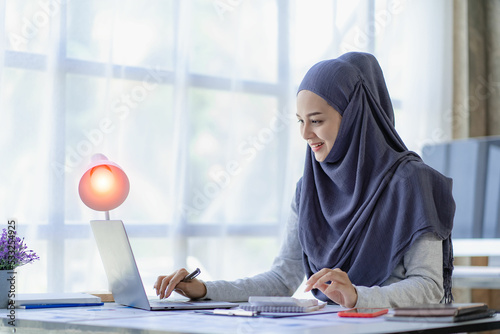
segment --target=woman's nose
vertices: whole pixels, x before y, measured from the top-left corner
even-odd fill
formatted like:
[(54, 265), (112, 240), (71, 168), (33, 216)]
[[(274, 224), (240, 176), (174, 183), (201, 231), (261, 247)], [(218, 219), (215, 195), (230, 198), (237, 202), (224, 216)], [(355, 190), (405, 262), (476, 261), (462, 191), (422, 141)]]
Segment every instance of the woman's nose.
[(309, 125), (306, 123), (304, 123), (302, 127), (302, 136), (305, 140), (309, 140), (307, 139), (312, 138), (311, 132), (312, 134), (312, 132)]

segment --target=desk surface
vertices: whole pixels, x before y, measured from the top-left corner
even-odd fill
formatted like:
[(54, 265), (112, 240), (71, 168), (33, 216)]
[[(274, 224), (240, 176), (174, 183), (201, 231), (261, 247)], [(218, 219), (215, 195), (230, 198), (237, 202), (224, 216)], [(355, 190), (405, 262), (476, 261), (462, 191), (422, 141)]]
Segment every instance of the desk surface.
[[(100, 307), (80, 307), (26, 310), (15, 309), (15, 328), (18, 332), (22, 329), (21, 333), (66, 333), (69, 329), (73, 333), (221, 333), (312, 333), (319, 334), (336, 332), (345, 333), (400, 333), (404, 332), (447, 333), (491, 330), (500, 328), (500, 314), (496, 314), (493, 318), (457, 323), (434, 323), (387, 321), (382, 317), (371, 319), (354, 319), (340, 318), (334, 313), (285, 318), (237, 317), (207, 315), (196, 313), (192, 311), (174, 311), (152, 312), (125, 307), (110, 303)], [(0, 310), (0, 333), (8, 332), (14, 333), (14, 327), (9, 322), (9, 310)]]

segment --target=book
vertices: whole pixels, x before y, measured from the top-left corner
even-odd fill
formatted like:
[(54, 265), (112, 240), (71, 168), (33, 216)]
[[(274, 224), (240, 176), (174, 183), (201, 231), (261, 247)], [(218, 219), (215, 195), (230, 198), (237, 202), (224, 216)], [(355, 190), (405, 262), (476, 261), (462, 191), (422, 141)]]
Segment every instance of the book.
[(100, 298), (86, 293), (21, 293), (16, 295), (15, 302), (16, 307), (32, 308), (53, 307), (87, 306), (95, 306), (103, 304)]
[(320, 302), (316, 299), (299, 299), (291, 297), (279, 297), (257, 296), (251, 296), (249, 299), (249, 304), (240, 305), (240, 308), (248, 311), (278, 313), (302, 313), (311, 312), (319, 310), (325, 306), (326, 302)]
[(85, 292), (87, 293), (100, 298), (102, 302), (106, 303), (111, 302), (115, 302), (114, 298), (111, 292), (105, 291), (91, 291), (89, 292)]
[(465, 314), (479, 311), (483, 311), (488, 309), (487, 305), (483, 303), (453, 303), (451, 304), (432, 304), (418, 305), (410, 307), (402, 307), (394, 309), (394, 315), (397, 316), (457, 316)]
[(479, 311), (456, 316), (393, 316), (395, 315), (385, 317), (385, 320), (393, 321), (414, 322), (444, 323), (453, 323), (474, 320), (491, 317), (495, 315), (497, 311), (490, 309)]
[(479, 319), (493, 316), (497, 312), (494, 310), (490, 310), (486, 304), (482, 303), (457, 303), (455, 304), (433, 304), (419, 305), (411, 307), (407, 307), (395, 308), (392, 316), (387, 318), (389, 320), (399, 321), (436, 322), (458, 322)]

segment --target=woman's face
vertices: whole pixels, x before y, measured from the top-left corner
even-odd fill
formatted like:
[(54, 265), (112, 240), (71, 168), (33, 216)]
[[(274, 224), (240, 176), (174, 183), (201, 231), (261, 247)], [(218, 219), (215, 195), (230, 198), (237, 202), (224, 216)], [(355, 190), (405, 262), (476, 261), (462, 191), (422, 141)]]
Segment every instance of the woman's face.
[(342, 116), (321, 97), (310, 91), (306, 90), (301, 90), (297, 96), (297, 117), (300, 124), (301, 135), (308, 143), (315, 155), (316, 160), (320, 162), (324, 161), (333, 147), (339, 131)]

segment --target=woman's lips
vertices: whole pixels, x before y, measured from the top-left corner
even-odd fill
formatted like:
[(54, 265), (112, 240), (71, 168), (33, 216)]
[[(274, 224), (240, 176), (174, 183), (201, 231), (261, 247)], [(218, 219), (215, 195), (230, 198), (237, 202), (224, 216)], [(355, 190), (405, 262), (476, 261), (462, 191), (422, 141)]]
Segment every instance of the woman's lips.
[(310, 144), (310, 146), (313, 151), (313, 152), (317, 152), (318, 151), (324, 146), (324, 142), (319, 142), (321, 143)]

